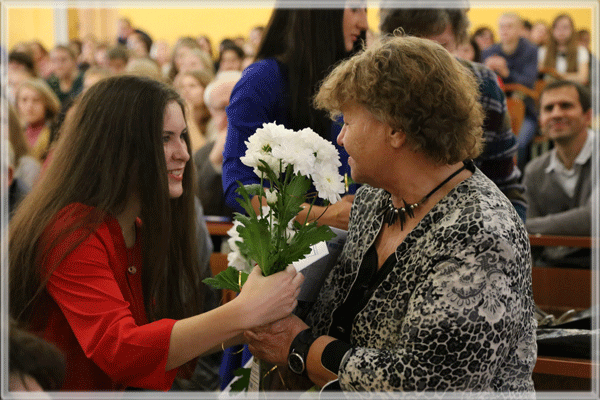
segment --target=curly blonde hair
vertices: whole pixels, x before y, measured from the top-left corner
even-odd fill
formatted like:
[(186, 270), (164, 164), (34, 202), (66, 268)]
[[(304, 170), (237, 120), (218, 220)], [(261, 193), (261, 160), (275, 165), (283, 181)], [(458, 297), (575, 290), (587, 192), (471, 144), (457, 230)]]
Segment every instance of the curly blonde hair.
[(339, 116), (344, 105), (355, 102), (365, 107), (377, 119), (406, 134), (407, 141), (413, 150), (422, 152), (435, 163), (450, 164), (477, 157), (481, 153), (484, 113), (480, 104), (478, 84), (472, 74), (441, 46), (432, 41), (396, 33), (393, 37), (380, 41), (357, 55), (340, 63), (323, 82), (314, 100), (316, 108), (328, 110), (333, 120)]

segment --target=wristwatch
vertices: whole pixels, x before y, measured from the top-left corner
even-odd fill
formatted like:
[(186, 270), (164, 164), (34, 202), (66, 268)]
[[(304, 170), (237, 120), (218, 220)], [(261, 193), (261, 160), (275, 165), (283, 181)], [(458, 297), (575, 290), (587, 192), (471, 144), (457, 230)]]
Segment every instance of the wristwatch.
[(299, 375), (306, 375), (306, 361), (309, 350), (314, 341), (317, 339), (312, 333), (311, 329), (309, 328), (302, 331), (296, 336), (291, 345), (288, 357), (288, 366), (291, 371)]

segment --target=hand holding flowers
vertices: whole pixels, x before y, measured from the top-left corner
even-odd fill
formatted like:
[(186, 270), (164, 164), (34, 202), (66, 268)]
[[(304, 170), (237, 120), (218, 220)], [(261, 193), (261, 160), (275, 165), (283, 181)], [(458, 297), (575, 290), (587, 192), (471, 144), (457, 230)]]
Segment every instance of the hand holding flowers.
[(243, 321), (244, 329), (252, 328), (270, 323), (290, 315), (297, 305), (297, 298), (301, 289), (301, 285), (304, 280), (303, 274), (297, 273), (294, 267), (290, 266), (285, 270), (268, 277), (263, 277), (260, 268), (256, 266), (249, 275), (247, 280), (240, 294), (232, 301), (241, 303), (241, 309), (245, 310), (241, 316), (240, 320)]

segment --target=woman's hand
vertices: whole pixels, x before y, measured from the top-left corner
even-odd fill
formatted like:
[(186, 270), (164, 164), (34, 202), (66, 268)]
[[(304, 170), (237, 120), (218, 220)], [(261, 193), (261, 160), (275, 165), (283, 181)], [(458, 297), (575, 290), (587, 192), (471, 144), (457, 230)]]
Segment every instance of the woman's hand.
[(234, 300), (244, 311), (243, 329), (250, 329), (258, 326), (267, 324), (290, 315), (296, 306), (298, 297), (304, 277), (302, 273), (297, 273), (296, 268), (290, 265), (287, 269), (267, 277), (263, 277), (260, 267), (256, 266), (252, 271), (244, 285), (241, 292)]
[(326, 207), (320, 206), (313, 206), (311, 209), (309, 204), (304, 204), (304, 210), (299, 213), (295, 220), (302, 224), (306, 221), (306, 214), (310, 208), (310, 215), (307, 222), (311, 222), (318, 218), (317, 223), (319, 225), (327, 225), (341, 229), (348, 230), (350, 212), (353, 200), (354, 200), (354, 195), (345, 195), (341, 200)]
[(244, 332), (244, 337), (248, 340), (250, 352), (257, 358), (280, 366), (287, 365), (287, 359), (290, 347), (292, 342), (297, 334), (309, 327), (301, 319), (294, 315), (290, 315), (284, 318), (267, 325), (261, 326)]

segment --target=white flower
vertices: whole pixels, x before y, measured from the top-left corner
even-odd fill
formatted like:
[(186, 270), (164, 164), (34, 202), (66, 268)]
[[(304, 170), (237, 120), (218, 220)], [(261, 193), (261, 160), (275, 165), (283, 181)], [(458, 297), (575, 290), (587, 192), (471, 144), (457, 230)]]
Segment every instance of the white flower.
[(313, 172), (315, 164), (315, 157), (314, 152), (311, 147), (310, 143), (306, 141), (304, 137), (293, 131), (289, 131), (289, 133), (272, 151), (273, 156), (283, 161), (284, 165), (292, 165), (294, 168), (294, 173), (309, 176)]
[(272, 190), (268, 188), (265, 188), (264, 191), (265, 191), (265, 195), (267, 202), (268, 205), (272, 205), (276, 203), (278, 198), (277, 194), (279, 193), (275, 190)]
[(233, 267), (240, 271), (250, 272), (252, 268), (246, 259), (241, 253), (239, 247), (236, 242), (239, 242), (243, 240), (237, 230), (238, 227), (244, 225), (240, 222), (235, 219), (233, 225), (227, 233), (229, 237), (228, 241), (227, 241), (231, 251), (227, 254), (228, 261), (228, 265)]
[(292, 218), (289, 222), (287, 227), (286, 228), (285, 234), (287, 243), (290, 243), (293, 237), (296, 233), (296, 231), (293, 227), (294, 218), (293, 220)]
[[(239, 159), (245, 165), (254, 168), (254, 172), (260, 176), (260, 172), (257, 167), (261, 165), (260, 160), (265, 161), (273, 171), (277, 174), (281, 172), (280, 167), (280, 160), (273, 156), (272, 152), (273, 148), (277, 147), (287, 134), (287, 130), (283, 126), (272, 123), (265, 123), (262, 128), (257, 129), (255, 133), (245, 142), (247, 149), (246, 154)], [(287, 166), (283, 164), (283, 169)]]
[(306, 128), (299, 132), (305, 137), (305, 141), (309, 146), (314, 155), (316, 164), (315, 168), (318, 172), (320, 168), (337, 167), (341, 166), (341, 162), (339, 159), (339, 154), (336, 148), (333, 144), (316, 133), (309, 128)]
[(237, 251), (232, 251), (227, 255), (228, 265), (235, 268), (239, 271), (250, 273), (252, 268), (245, 258)]
[(314, 178), (314, 184), (320, 198), (328, 200), (331, 204), (335, 203), (341, 199), (340, 195), (345, 192), (345, 188), (343, 178), (338, 172), (337, 168), (330, 167), (322, 169), (315, 174)]

